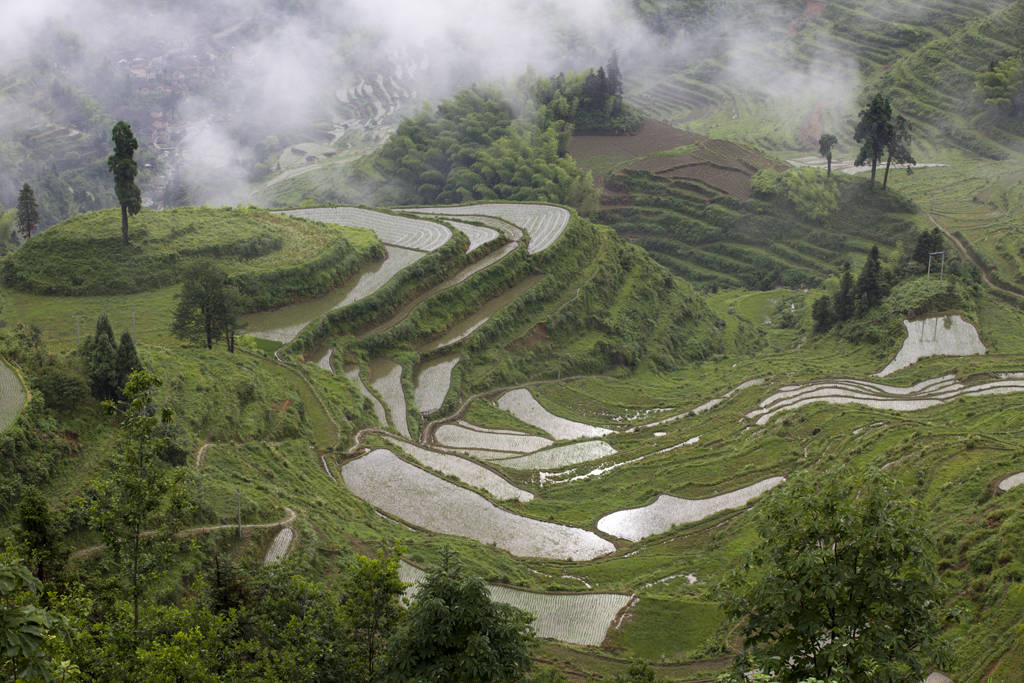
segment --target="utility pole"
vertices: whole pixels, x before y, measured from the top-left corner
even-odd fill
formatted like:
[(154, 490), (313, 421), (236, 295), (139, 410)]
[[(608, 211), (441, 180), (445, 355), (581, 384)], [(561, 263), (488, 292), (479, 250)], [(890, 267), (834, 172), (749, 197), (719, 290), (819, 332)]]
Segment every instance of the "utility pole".
[(944, 259), (945, 251), (939, 251), (935, 252), (930, 252), (929, 257), (928, 270), (926, 278), (926, 285), (930, 280), (930, 274), (932, 261), (932, 257), (938, 255), (942, 255), (940, 274), (940, 284), (943, 280), (944, 276)]
[(237, 498), (237, 518), (238, 522), (237, 533), (238, 538), (242, 537), (241, 511), (240, 500), (240, 489), (236, 490)]

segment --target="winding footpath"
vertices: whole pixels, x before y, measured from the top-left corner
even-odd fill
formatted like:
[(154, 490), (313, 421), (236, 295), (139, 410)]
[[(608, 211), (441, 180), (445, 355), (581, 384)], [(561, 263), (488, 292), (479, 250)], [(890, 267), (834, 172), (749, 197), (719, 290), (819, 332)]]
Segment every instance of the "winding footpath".
[[(239, 529), (239, 524), (222, 524), (217, 525), (194, 527), (181, 530), (171, 536), (176, 539), (206, 534), (211, 532), (229, 529)], [(242, 530), (271, 528), (289, 525), (296, 519), (297, 515), (290, 507), (285, 506), (284, 509), (287, 514), (285, 518), (277, 522), (249, 524), (240, 525)], [(99, 544), (77, 550), (69, 555), (69, 560), (83, 559), (99, 553), (106, 549), (106, 544)], [(148, 531), (141, 534), (143, 536), (151, 536), (154, 532)]]
[(983, 265), (976, 260), (965, 246), (955, 235), (940, 224), (930, 212), (925, 212), (929, 219), (949, 240), (953, 242), (964, 257), (968, 261), (977, 268), (983, 280), (989, 287), (1002, 293), (1018, 299), (1024, 299), (1024, 295), (1014, 291), (1005, 289), (993, 283)]

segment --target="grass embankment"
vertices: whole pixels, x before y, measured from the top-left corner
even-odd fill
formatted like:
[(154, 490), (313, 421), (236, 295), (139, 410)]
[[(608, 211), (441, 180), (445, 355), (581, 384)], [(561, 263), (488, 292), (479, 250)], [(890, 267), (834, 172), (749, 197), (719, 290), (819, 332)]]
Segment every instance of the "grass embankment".
[(179, 283), (185, 266), (199, 258), (215, 258), (249, 299), (254, 310), (321, 293), (345, 279), (366, 260), (383, 256), (379, 242), (372, 231), (314, 223), (255, 209), (180, 208), (162, 211), (144, 210), (132, 220), (129, 234), (131, 242), (126, 248), (121, 241), (118, 210), (98, 211), (79, 215), (36, 236), (3, 261), (3, 284), (23, 293), (63, 296), (102, 296), (148, 292)]
[(961, 241), (969, 250), (970, 254), (995, 285), (1024, 294), (1024, 209), (1024, 172), (1019, 159), (998, 162), (967, 162), (943, 168), (923, 169), (900, 181), (901, 191), (916, 201), (923, 211), (931, 215), (937, 225)]
[(787, 187), (777, 183), (772, 192), (741, 202), (704, 185), (639, 171), (628, 171), (608, 179), (606, 187), (622, 194), (601, 212), (601, 219), (627, 238), (646, 248), (656, 260), (691, 282), (718, 287), (742, 287), (758, 289), (817, 285), (831, 275), (838, 274), (846, 261), (856, 270), (873, 245), (878, 245), (884, 256), (901, 242), (912, 249), (916, 230), (925, 227), (926, 220), (911, 203), (896, 193), (870, 189), (864, 179), (833, 176), (827, 183), (823, 173), (803, 171), (788, 171), (782, 178), (794, 178)]
[[(834, 132), (841, 138), (835, 152), (837, 158), (852, 158), (856, 152), (851, 118), (864, 92), (871, 93), (880, 88), (892, 94), (895, 108), (915, 124), (915, 148), (918, 157), (948, 154), (947, 146), (973, 151), (1005, 148), (1004, 131), (1013, 129), (1013, 122), (1002, 119), (994, 130), (983, 114), (984, 104), (973, 96), (973, 75), (1017, 50), (1019, 29), (1014, 13), (1021, 9), (979, 0), (951, 3), (940, 0), (896, 0), (884, 4), (861, 0), (841, 0), (827, 3), (749, 3), (735, 14), (748, 22), (746, 37), (709, 50), (702, 58), (685, 64), (637, 74), (626, 68), (626, 97), (647, 115), (704, 134), (747, 142), (768, 149), (815, 153), (821, 132)], [(675, 15), (679, 20), (681, 3), (658, 2), (647, 3), (643, 11), (663, 31)], [(864, 83), (862, 92), (822, 92), (820, 75), (824, 68), (833, 83)], [(698, 16), (707, 13), (707, 3), (687, 3)], [(785, 78), (785, 86), (777, 87), (778, 78)]]

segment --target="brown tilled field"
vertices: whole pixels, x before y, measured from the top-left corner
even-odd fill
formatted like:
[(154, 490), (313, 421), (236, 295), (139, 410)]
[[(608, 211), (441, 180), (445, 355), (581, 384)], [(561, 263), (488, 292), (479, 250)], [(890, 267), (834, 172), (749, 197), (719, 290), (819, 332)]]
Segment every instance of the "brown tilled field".
[[(624, 170), (646, 171), (656, 175), (699, 183), (719, 194), (727, 194), (742, 200), (751, 197), (749, 183), (751, 176), (759, 170), (767, 168), (783, 171), (787, 166), (747, 146), (725, 140), (717, 140), (677, 129), (654, 120), (647, 119), (638, 134), (617, 136), (603, 135), (574, 135), (568, 150), (580, 165), (593, 171), (598, 182), (603, 185), (604, 176)], [(694, 149), (676, 154), (665, 154), (670, 151), (690, 146)], [(604, 203), (622, 204), (621, 198), (612, 203), (606, 195)]]
[(601, 135), (583, 134), (573, 136), (568, 148), (569, 153), (583, 167), (594, 171), (595, 176), (601, 175), (618, 165), (653, 154), (694, 144), (706, 139), (703, 136), (678, 129), (652, 119), (645, 119), (641, 128), (637, 133), (624, 135)]

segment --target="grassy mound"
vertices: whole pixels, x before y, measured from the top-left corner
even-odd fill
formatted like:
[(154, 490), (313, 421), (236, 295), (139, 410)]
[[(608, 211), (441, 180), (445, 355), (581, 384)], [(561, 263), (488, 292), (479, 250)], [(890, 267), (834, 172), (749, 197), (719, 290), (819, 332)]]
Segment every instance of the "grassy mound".
[(380, 254), (379, 240), (368, 230), (324, 225), (254, 209), (179, 208), (163, 211), (143, 210), (130, 224), (130, 247), (121, 244), (119, 211), (115, 209), (87, 213), (74, 217), (31, 239), (3, 262), (2, 283), (20, 291), (50, 295), (79, 296), (144, 292), (177, 283), (184, 266), (198, 258), (216, 258), (258, 307), (280, 303), (297, 296), (311, 296), (344, 279), (366, 259)]

